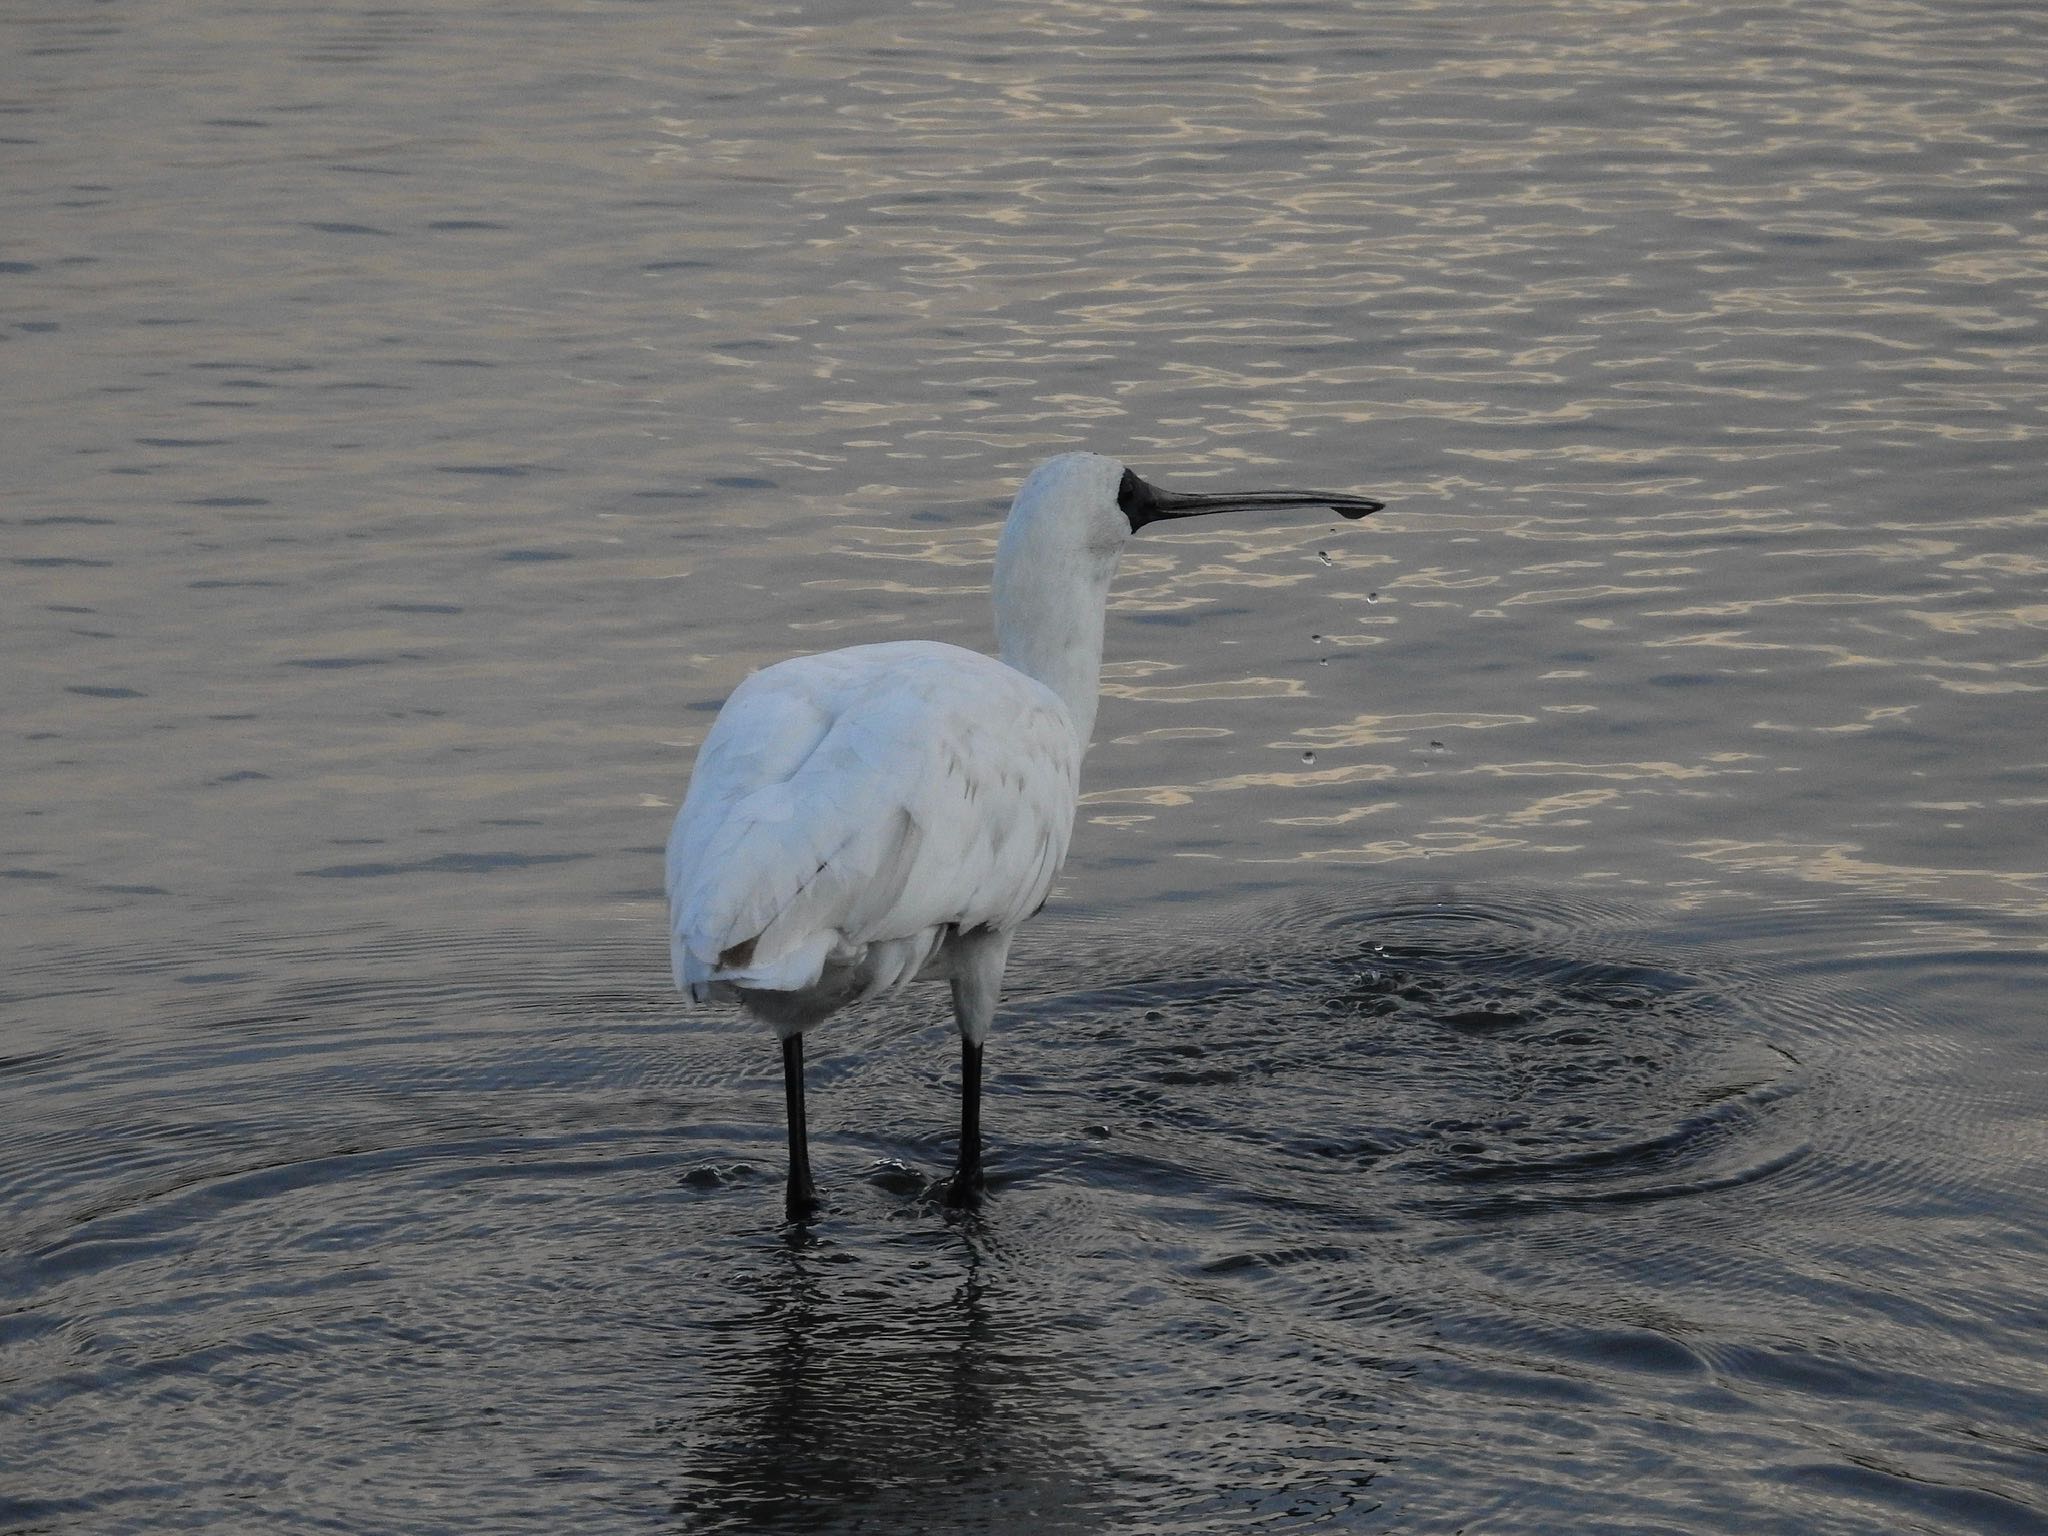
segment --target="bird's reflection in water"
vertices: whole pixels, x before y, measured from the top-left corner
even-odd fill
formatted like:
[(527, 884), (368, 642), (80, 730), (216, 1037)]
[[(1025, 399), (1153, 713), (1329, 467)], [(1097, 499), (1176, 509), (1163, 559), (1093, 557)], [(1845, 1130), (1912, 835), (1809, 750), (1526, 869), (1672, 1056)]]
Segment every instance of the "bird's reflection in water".
[(984, 1234), (969, 1220), (941, 1239), (877, 1244), (856, 1256), (798, 1228), (755, 1252), (755, 1307), (710, 1326), (701, 1398), (670, 1421), (680, 1457), (672, 1514), (689, 1531), (1046, 1532), (1097, 1530), (1114, 1510), (1103, 1468), (1076, 1414), (1076, 1393), (1087, 1390), (1055, 1347), (1034, 1348), (1025, 1301), (993, 1277)]

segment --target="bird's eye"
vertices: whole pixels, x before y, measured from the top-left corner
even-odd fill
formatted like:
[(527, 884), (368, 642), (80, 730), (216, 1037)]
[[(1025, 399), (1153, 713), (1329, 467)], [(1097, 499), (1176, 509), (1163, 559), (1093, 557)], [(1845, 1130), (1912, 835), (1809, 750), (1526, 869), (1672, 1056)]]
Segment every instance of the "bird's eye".
[(1127, 514), (1137, 510), (1143, 492), (1143, 482), (1127, 467), (1122, 476), (1118, 493), (1118, 505)]
[(1124, 472), (1118, 490), (1118, 504), (1134, 533), (1156, 517), (1157, 494), (1155, 488), (1127, 468)]

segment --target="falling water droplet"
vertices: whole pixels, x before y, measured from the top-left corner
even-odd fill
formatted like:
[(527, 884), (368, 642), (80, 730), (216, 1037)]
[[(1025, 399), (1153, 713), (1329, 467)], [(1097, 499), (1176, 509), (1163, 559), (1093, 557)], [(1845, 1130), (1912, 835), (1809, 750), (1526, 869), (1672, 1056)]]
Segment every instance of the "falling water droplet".
[(1306, 764), (1313, 764), (1315, 761), (1315, 753), (1311, 750), (1305, 750), (1302, 755), (1302, 761)]
[(1367, 595), (1367, 603), (1377, 603), (1379, 600), (1379, 594), (1376, 592), (1372, 592)]
[(1318, 657), (1318, 665), (1328, 666), (1330, 660), (1326, 657)]
[(1312, 641), (1319, 645), (1323, 643), (1324, 637), (1320, 633), (1312, 634)]

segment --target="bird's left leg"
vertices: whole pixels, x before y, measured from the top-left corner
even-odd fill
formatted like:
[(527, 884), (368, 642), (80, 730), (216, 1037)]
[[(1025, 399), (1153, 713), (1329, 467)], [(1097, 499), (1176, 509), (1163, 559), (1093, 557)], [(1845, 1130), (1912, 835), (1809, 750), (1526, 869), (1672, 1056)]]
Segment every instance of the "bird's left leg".
[(789, 1157), (789, 1166), (785, 1205), (788, 1219), (801, 1222), (815, 1213), (819, 1204), (815, 1191), (808, 1153), (807, 1120), (804, 1093), (804, 1074), (801, 1032), (783, 1038), (782, 1045)]
[(962, 1042), (961, 1110), (958, 1167), (946, 1186), (946, 1202), (957, 1207), (974, 1204), (984, 1186), (981, 1151), (981, 1099), (983, 1047), (991, 1027), (1011, 939), (1008, 931), (984, 931), (956, 939), (953, 948), (951, 986), (955, 1015)]

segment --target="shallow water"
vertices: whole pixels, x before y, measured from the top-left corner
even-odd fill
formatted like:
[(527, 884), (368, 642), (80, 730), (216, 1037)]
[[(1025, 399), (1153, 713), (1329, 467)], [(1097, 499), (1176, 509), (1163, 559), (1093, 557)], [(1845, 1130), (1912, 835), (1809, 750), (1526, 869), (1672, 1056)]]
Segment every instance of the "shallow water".
[[(0, 985), (0, 1530), (2032, 1531), (2048, 1527), (2044, 977), (2048, 517), (2041, 504), (2048, 40), (2027, 6), (1546, 4), (893, 6), (824, 21), (796, 6), (286, 6), (18, 6), (0, 21), (0, 234), (6, 966)], [(940, 990), (870, 1006), (816, 1037), (811, 1104), (826, 1218), (800, 1234), (779, 1223), (780, 1091), (772, 1043), (732, 1015), (684, 1010), (667, 987), (657, 855), (695, 743), (736, 680), (789, 651), (920, 634), (983, 645), (995, 519), (1025, 466), (1087, 445), (1172, 486), (1355, 486), (1392, 504), (1358, 527), (1269, 517), (1140, 538), (1118, 582), (1087, 801), (1055, 903), (1020, 941), (990, 1063), (991, 1202), (962, 1221), (924, 1196), (952, 1153), (953, 1054)]]

